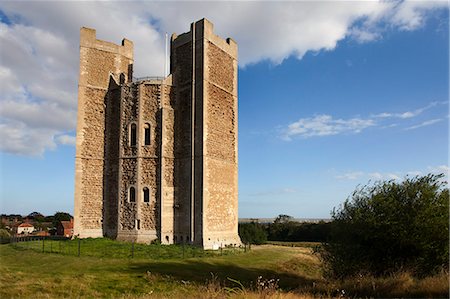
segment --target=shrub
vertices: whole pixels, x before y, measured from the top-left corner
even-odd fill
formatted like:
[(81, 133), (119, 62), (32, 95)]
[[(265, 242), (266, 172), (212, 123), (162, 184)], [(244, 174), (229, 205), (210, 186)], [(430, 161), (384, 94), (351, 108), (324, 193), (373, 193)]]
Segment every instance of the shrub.
[(381, 275), (402, 270), (410, 271), (416, 275), (421, 276), (432, 274), (443, 268), (448, 269), (449, 255), (449, 190), (445, 187), (447, 183), (442, 180), (443, 176), (430, 174), (422, 177), (406, 178), (401, 184), (394, 181), (377, 182), (372, 186), (367, 185), (361, 188), (357, 188), (338, 210), (333, 210), (332, 215), (333, 219), (329, 243), (322, 245), (321, 254), (329, 274), (339, 277), (349, 276), (365, 272), (375, 275)]
[(242, 242), (246, 243), (255, 244), (262, 244), (266, 242), (267, 240), (267, 233), (263, 225), (260, 224), (255, 222), (250, 222), (252, 223), (243, 223), (239, 224), (239, 235), (242, 241)]

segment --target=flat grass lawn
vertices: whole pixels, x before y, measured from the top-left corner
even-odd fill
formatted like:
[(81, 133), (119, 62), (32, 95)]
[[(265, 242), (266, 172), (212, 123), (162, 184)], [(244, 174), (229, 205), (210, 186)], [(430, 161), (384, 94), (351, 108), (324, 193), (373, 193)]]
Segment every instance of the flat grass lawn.
[[(13, 247), (9, 245), (0, 245), (1, 263), (0, 298), (25, 298), (104, 297), (136, 296), (149, 294), (171, 297), (196, 297), (201, 291), (200, 287), (214, 281), (230, 288), (252, 288), (260, 275), (264, 279), (279, 279), (279, 286), (287, 290), (296, 288), (299, 284), (310, 283), (320, 277), (319, 262), (307, 248), (291, 248), (271, 246), (253, 246), (251, 252), (219, 255), (215, 254), (194, 258), (178, 258), (154, 260), (147, 258), (108, 258), (44, 253), (25, 247)], [(227, 278), (242, 282), (242, 287), (236, 282), (231, 281)]]

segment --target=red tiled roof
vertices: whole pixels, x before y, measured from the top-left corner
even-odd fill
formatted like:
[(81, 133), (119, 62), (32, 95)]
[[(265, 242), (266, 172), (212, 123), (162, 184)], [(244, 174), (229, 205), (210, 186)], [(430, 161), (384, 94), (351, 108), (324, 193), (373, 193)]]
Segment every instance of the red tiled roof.
[(61, 223), (64, 229), (73, 229), (73, 222), (69, 221), (61, 221)]
[(28, 223), (23, 223), (18, 226), (20, 227), (34, 227), (34, 226)]

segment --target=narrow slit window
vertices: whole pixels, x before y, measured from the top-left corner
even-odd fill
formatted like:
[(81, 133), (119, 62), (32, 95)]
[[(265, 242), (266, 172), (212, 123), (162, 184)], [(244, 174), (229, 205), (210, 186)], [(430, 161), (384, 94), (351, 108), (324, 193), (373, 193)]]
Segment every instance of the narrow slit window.
[(151, 127), (150, 124), (146, 123), (144, 127), (144, 145), (150, 145), (151, 135), (151, 130), (150, 132)]
[(140, 221), (138, 218), (136, 221), (136, 226), (139, 231), (140, 229)]
[(149, 188), (145, 187), (143, 190), (143, 198), (144, 202), (148, 203), (150, 200)]
[(130, 146), (136, 146), (137, 140), (137, 129), (136, 124), (132, 123), (130, 127)]
[(134, 187), (130, 187), (129, 192), (129, 201), (131, 202), (135, 202), (136, 200), (136, 194), (135, 189)]

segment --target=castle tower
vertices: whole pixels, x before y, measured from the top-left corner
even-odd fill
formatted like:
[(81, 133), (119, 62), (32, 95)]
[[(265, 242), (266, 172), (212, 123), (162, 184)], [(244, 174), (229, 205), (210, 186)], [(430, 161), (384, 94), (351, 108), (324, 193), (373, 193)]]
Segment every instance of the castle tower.
[[(238, 175), (237, 138), (238, 134), (237, 113), (237, 44), (230, 38), (224, 40), (213, 33), (213, 24), (205, 19), (192, 23), (190, 32), (178, 36), (172, 35), (171, 60), (171, 70), (176, 93), (175, 121), (180, 120), (176, 125), (185, 130), (175, 130), (175, 141), (180, 140), (182, 144), (178, 144), (180, 165), (178, 171), (180, 184), (176, 188), (179, 195), (174, 197), (178, 203), (175, 218), (175, 235), (188, 235), (195, 244), (201, 245), (205, 248), (211, 248), (226, 244), (239, 244), (240, 240), (237, 234), (238, 220)], [(177, 158), (177, 141), (176, 143), (175, 158)]]
[(240, 244), (237, 232), (238, 225), (237, 102), (237, 44), (231, 39), (224, 40), (213, 33), (213, 25), (206, 18), (192, 24), (189, 32), (177, 36), (173, 34), (171, 42), (171, 74), (166, 78), (149, 78), (133, 81), (131, 76), (133, 59), (132, 43), (124, 39), (121, 46), (96, 40), (94, 30), (81, 28), (79, 103), (77, 142), (75, 197), (75, 233), (82, 237), (97, 237), (104, 236), (147, 243), (157, 238), (164, 244), (189, 242), (206, 248), (217, 248), (222, 245)]
[(105, 142), (108, 136), (105, 135), (106, 113), (106, 106), (108, 90), (117, 83), (131, 81), (133, 61), (133, 45), (131, 41), (124, 39), (121, 46), (108, 42), (97, 40), (95, 30), (81, 27), (80, 34), (80, 70), (78, 92), (78, 110), (75, 167), (75, 177), (74, 234), (83, 237), (102, 237), (104, 233), (104, 221), (107, 207), (104, 203), (114, 199), (106, 198), (104, 193), (106, 185), (110, 184), (109, 179), (115, 180), (114, 176), (105, 176), (105, 166), (107, 166), (105, 152)]

